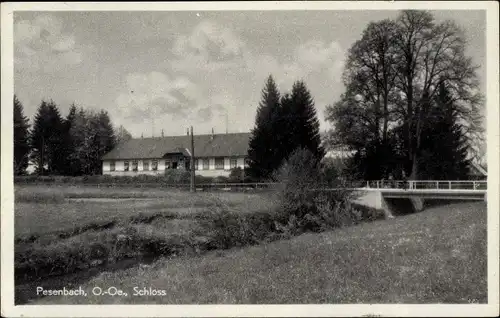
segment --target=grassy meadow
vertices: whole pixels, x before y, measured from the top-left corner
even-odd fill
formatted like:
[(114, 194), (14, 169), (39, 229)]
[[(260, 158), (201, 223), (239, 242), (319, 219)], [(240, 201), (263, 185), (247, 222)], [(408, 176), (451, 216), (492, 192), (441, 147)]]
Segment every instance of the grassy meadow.
[(130, 219), (156, 215), (171, 215), (180, 216), (201, 213), (212, 205), (215, 200), (220, 200), (230, 207), (243, 213), (252, 211), (270, 209), (273, 203), (263, 194), (232, 192), (221, 194), (205, 192), (197, 192), (193, 194), (181, 190), (152, 188), (99, 188), (83, 186), (51, 187), (33, 186), (15, 186), (15, 232), (17, 237), (36, 236), (44, 233), (65, 232), (70, 231), (75, 228), (121, 221), (127, 223)]
[[(225, 303), (451, 303), (486, 302), (486, 206), (483, 202), (454, 204), (429, 208), (423, 212), (403, 216), (390, 220), (379, 220), (324, 232), (271, 238), (264, 233), (269, 230), (264, 226), (267, 213), (277, 206), (270, 193), (195, 193), (157, 189), (65, 187), (48, 189), (34, 186), (15, 186), (15, 212), (16, 302), (35, 304), (67, 304), (156, 303), (160, 304)], [(119, 297), (93, 296), (90, 292), (93, 286), (114, 286), (132, 294), (134, 287), (166, 290), (166, 296)], [(47, 289), (80, 286), (88, 291), (89, 297), (35, 297), (35, 286), (42, 286)], [(223, 209), (245, 217), (231, 218), (213, 212)]]

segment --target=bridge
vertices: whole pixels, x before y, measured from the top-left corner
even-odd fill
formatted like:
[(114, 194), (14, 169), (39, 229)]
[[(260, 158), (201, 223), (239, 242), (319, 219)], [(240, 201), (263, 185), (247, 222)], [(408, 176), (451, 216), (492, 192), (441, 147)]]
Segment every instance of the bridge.
[(363, 200), (370, 200), (375, 208), (382, 209), (388, 218), (393, 218), (397, 207), (395, 203), (396, 200), (405, 200), (410, 202), (415, 211), (422, 211), (424, 204), (424, 200), (472, 200), (487, 201), (487, 181), (463, 180), (426, 180), (394, 181), (378, 180), (376, 181), (367, 181), (364, 187), (356, 187), (352, 190), (364, 192), (358, 201), (363, 204)]

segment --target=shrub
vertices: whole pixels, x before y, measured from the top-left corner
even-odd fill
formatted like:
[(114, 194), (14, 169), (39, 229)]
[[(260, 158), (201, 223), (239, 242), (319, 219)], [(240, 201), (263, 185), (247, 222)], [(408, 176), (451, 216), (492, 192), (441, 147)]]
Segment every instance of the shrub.
[(282, 165), (278, 170), (273, 173), (273, 179), (278, 182), (276, 193), (278, 197), (278, 201), (281, 203), (283, 212), (301, 218), (313, 207), (313, 200), (315, 193), (314, 188), (318, 186), (318, 180), (320, 180), (320, 175), (319, 164), (317, 160), (311, 152), (305, 149), (296, 149), (291, 155)]
[(231, 210), (227, 203), (214, 196), (211, 200), (211, 204), (209, 209), (200, 220), (200, 229), (203, 229), (199, 235), (207, 235), (211, 244), (211, 248), (220, 249), (226, 249), (234, 247), (257, 244), (262, 241), (272, 241), (277, 231), (274, 224), (276, 217), (273, 212), (268, 210), (249, 213), (235, 212)]
[(212, 197), (211, 204), (201, 223), (202, 227), (208, 230), (208, 235), (213, 243), (213, 248), (226, 249), (235, 246), (240, 246), (245, 245), (251, 241), (251, 231), (247, 228), (241, 215), (239, 214), (232, 213), (226, 203), (216, 197)]
[(186, 170), (182, 169), (166, 169), (165, 172), (164, 179), (164, 183), (168, 184), (189, 183), (190, 181), (190, 172)]
[(214, 179), (214, 183), (227, 183), (229, 182), (229, 178), (224, 176), (218, 176)]
[(214, 182), (214, 178), (212, 177), (203, 176), (199, 175), (196, 175), (195, 178), (195, 182), (198, 184), (207, 184), (212, 183)]
[(241, 167), (238, 167), (231, 169), (229, 177), (229, 182), (237, 183), (241, 183), (244, 182), (245, 176), (245, 171)]
[(317, 190), (324, 186), (323, 182), (324, 178), (319, 161), (309, 150), (300, 148), (294, 151), (291, 155), (273, 175), (274, 180), (278, 181), (277, 196), (280, 203), (279, 216), (276, 221), (278, 230), (287, 235), (291, 235), (305, 231), (320, 231), (331, 228), (352, 224), (358, 221), (360, 213), (355, 210), (349, 202), (353, 195), (350, 190), (340, 189), (326, 193)]

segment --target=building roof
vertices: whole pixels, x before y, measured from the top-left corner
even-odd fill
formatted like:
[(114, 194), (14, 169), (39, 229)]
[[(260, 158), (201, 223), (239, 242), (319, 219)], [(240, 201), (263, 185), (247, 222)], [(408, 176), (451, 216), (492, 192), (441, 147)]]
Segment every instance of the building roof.
[[(178, 153), (189, 154), (191, 137), (187, 135), (175, 136), (132, 139), (117, 146), (112, 150), (103, 156), (101, 160), (134, 159), (148, 159), (161, 158), (168, 153)], [(250, 133), (230, 133), (224, 134), (194, 135), (194, 147), (195, 157), (213, 157), (246, 156), (249, 147)]]

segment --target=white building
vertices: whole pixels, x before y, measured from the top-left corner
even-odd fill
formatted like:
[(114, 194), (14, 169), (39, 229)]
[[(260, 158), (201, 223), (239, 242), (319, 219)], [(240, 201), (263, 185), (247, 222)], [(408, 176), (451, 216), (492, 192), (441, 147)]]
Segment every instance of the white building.
[[(166, 169), (189, 169), (191, 157), (191, 138), (188, 134), (184, 136), (175, 136), (132, 139), (120, 145), (102, 157), (102, 171), (104, 175), (125, 176), (133, 176), (141, 174), (158, 175), (164, 174)], [(197, 175), (214, 177), (221, 176), (228, 176), (231, 169), (238, 167), (246, 168), (246, 159), (251, 133), (229, 133), (225, 134), (199, 135), (194, 137), (194, 146), (195, 168)]]

